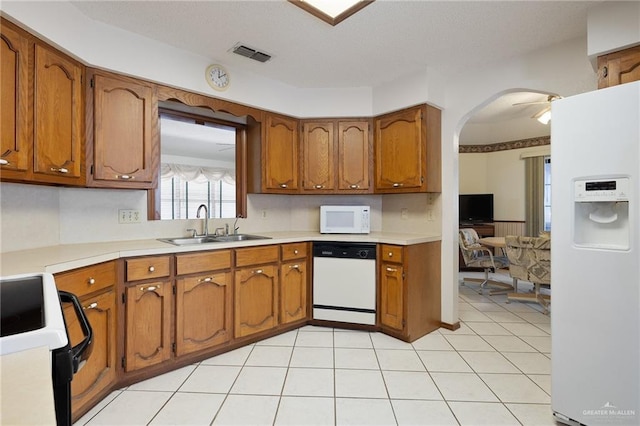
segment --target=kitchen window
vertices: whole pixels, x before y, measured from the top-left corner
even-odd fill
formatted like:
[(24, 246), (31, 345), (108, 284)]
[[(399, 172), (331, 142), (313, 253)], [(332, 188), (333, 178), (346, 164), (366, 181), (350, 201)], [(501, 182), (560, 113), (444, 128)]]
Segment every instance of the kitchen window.
[(219, 180), (188, 181), (176, 176), (161, 179), (161, 219), (188, 219), (196, 217), (197, 208), (203, 203), (207, 206), (210, 218), (234, 217), (236, 201), (235, 197), (236, 193), (235, 185)]

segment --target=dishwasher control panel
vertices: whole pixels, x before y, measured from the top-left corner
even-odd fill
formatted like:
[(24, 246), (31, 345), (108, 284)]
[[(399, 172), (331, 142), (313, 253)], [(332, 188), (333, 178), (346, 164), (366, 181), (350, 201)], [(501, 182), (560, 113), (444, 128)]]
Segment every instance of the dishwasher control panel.
[(343, 258), (358, 259), (376, 259), (376, 244), (364, 243), (338, 242), (315, 242), (313, 246), (313, 257), (320, 257)]

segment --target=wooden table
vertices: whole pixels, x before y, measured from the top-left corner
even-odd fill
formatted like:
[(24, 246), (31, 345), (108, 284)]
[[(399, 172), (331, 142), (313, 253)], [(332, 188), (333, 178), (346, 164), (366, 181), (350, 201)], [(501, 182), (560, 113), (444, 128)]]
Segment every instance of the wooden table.
[(487, 237), (479, 239), (480, 244), (490, 247), (495, 248), (499, 248), (504, 249), (506, 246), (506, 241), (505, 237)]

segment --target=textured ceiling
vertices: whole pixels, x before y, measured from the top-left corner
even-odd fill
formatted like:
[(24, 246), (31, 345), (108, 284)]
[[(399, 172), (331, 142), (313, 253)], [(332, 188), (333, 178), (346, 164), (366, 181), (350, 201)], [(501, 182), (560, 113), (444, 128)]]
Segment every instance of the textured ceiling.
[[(588, 8), (599, 3), (591, 1), (402, 1), (378, 0), (334, 27), (322, 21), (284, 0), (237, 1), (116, 1), (84, 0), (71, 3), (90, 18), (208, 57), (213, 61), (244, 69), (296, 87), (307, 88), (373, 87), (431, 68), (447, 73), (500, 60), (585, 35)], [(230, 49), (238, 42), (272, 55), (272, 59), (264, 64), (231, 53)], [(529, 117), (537, 111), (525, 111), (520, 115)]]

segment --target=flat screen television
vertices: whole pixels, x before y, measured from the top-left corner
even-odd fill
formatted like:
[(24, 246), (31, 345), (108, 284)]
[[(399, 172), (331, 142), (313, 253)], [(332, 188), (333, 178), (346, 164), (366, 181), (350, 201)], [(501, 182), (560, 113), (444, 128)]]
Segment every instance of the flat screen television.
[(493, 198), (493, 194), (459, 194), (459, 223), (469, 224), (474, 223), (491, 223), (494, 221)]

